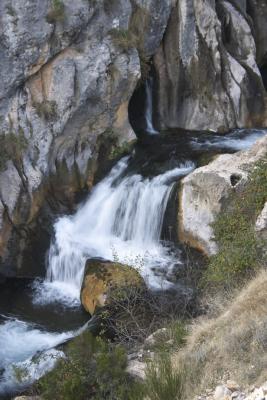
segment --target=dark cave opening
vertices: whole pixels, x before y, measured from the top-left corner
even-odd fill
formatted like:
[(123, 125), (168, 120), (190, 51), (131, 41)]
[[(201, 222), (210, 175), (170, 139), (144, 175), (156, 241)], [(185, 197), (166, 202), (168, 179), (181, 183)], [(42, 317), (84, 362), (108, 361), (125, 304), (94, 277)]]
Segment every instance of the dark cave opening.
[(150, 72), (148, 76), (145, 80), (141, 79), (138, 83), (134, 92), (130, 100), (129, 105), (128, 111), (130, 124), (138, 137), (148, 134), (153, 134), (158, 133), (156, 126), (156, 111), (155, 107), (156, 89), (156, 81), (155, 72), (153, 67), (151, 67)]
[(146, 101), (146, 97), (145, 82), (139, 82), (130, 100), (129, 105), (128, 111), (129, 117), (129, 121), (131, 125), (137, 136), (138, 137), (143, 135), (146, 131), (146, 121), (145, 117)]

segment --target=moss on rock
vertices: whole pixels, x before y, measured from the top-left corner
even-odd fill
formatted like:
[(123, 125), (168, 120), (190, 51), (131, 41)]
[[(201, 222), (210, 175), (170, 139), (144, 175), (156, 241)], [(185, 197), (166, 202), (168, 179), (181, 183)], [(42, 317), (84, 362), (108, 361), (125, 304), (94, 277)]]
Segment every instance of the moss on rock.
[(81, 292), (81, 301), (86, 311), (88, 311), (91, 315), (95, 313), (97, 309), (110, 304), (115, 300), (123, 300), (127, 295), (128, 289), (134, 287), (141, 290), (145, 290), (145, 284), (143, 279), (136, 269), (116, 262), (112, 262), (93, 260), (87, 260)]

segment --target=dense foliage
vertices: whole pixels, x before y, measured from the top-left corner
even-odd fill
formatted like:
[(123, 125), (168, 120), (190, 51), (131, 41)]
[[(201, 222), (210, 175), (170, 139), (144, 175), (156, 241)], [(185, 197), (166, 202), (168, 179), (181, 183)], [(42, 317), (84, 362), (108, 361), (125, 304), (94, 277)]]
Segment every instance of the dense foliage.
[(101, 400), (128, 400), (140, 399), (142, 388), (137, 384), (132, 382), (125, 370), (127, 363), (127, 358), (124, 349), (120, 346), (114, 346), (104, 341), (100, 338), (93, 337), (90, 332), (84, 332), (67, 346), (66, 354), (66, 358), (59, 360), (55, 369), (49, 373), (38, 382), (38, 390), (42, 393), (42, 397), (47, 400), (84, 400), (88, 399)]

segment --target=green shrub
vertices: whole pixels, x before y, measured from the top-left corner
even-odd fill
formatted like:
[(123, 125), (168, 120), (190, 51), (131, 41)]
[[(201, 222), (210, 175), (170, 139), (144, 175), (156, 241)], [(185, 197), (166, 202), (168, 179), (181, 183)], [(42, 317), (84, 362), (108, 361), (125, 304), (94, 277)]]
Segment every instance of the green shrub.
[(52, 0), (51, 7), (46, 17), (47, 22), (50, 23), (55, 23), (58, 21), (63, 21), (65, 16), (65, 8), (64, 3), (60, 0)]
[(258, 163), (250, 174), (247, 183), (241, 192), (235, 192), (230, 200), (226, 210), (220, 214), (213, 225), (215, 240), (219, 247), (218, 255), (212, 256), (204, 277), (204, 283), (228, 287), (234, 285), (254, 271), (263, 263), (263, 243), (257, 236), (254, 229), (256, 219), (262, 209), (267, 198), (267, 158)]
[(7, 5), (6, 7), (6, 11), (8, 15), (12, 17), (16, 17), (17, 15), (16, 10), (11, 6), (13, 5)]
[(166, 329), (159, 329), (159, 331), (155, 333), (154, 337), (155, 341), (151, 346), (148, 346), (150, 350), (155, 351), (159, 354), (163, 352), (171, 352), (175, 351), (184, 346), (186, 342), (187, 332), (186, 326), (184, 322), (180, 320), (174, 320), (166, 325)]
[(50, 372), (38, 382), (37, 387), (43, 398), (49, 400), (83, 400), (87, 399), (100, 400), (104, 399), (109, 400), (124, 400), (141, 399), (139, 385), (132, 382), (125, 371), (127, 363), (127, 358), (123, 348), (120, 346), (114, 346), (98, 338), (93, 337), (89, 332), (84, 332), (67, 346), (66, 354), (66, 358), (59, 360), (54, 370)]
[(124, 51), (128, 51), (132, 48), (136, 47), (137, 42), (137, 38), (129, 30), (113, 28), (109, 32), (112, 37), (113, 41), (115, 45), (121, 47)]
[(182, 373), (174, 368), (171, 361), (170, 357), (161, 355), (161, 358), (149, 364), (147, 368), (145, 385), (148, 398), (152, 400), (178, 400), (182, 398), (183, 386), (183, 380)]
[(120, 145), (118, 145), (114, 144), (111, 148), (110, 154), (109, 155), (109, 159), (111, 160), (115, 160), (120, 158), (125, 155), (130, 154), (131, 151), (135, 142), (136, 141), (132, 141), (130, 142), (124, 142)]
[(26, 148), (28, 143), (25, 137), (22, 129), (19, 129), (19, 133), (15, 134), (14, 132), (4, 133), (0, 133), (0, 172), (4, 169), (7, 161), (11, 159), (14, 163), (18, 163), (21, 161), (22, 153)]
[(36, 110), (37, 113), (40, 118), (44, 118), (47, 120), (52, 120), (56, 118), (57, 114), (57, 105), (55, 101), (44, 100), (41, 102), (34, 102), (33, 105)]

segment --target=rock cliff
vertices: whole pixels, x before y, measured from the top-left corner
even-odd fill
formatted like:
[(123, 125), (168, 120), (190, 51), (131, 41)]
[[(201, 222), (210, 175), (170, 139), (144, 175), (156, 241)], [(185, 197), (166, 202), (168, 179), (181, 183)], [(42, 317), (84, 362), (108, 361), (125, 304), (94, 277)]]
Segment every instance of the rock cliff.
[[(266, 58), (266, 41), (262, 22), (267, 14), (265, 2), (261, 0), (240, 1), (172, 0), (41, 0), (2, 0), (0, 6), (0, 72), (1, 76), (0, 87), (0, 273), (23, 273), (26, 257), (24, 251), (32, 246), (39, 253), (37, 243), (46, 242), (38, 236), (60, 211), (69, 212), (74, 202), (76, 194), (91, 187), (97, 167), (104, 162), (112, 146), (131, 141), (135, 137), (128, 120), (128, 103), (142, 74), (147, 73), (152, 62), (155, 75), (155, 96), (159, 127), (182, 127), (192, 129), (226, 130), (238, 126), (264, 125), (264, 88), (258, 65), (263, 69)], [(28, 253), (26, 271), (30, 262)]]
[[(143, 57), (150, 56), (160, 44), (168, 20), (171, 5), (169, 0), (137, 2), (104, 0), (98, 1), (79, 0), (74, 2), (70, 0), (31, 0), (26, 2), (3, 0), (0, 5), (0, 54), (1, 58), (0, 107), (1, 157), (0, 192), (0, 252), (2, 272), (11, 272), (11, 266), (18, 270), (22, 265), (21, 251), (27, 246), (26, 241), (43, 221), (37, 218), (41, 209), (58, 212), (63, 205), (68, 209), (76, 192), (91, 186), (98, 159), (104, 162), (102, 147), (130, 141), (135, 137), (128, 120), (128, 102), (140, 77), (140, 61), (133, 37), (139, 38), (139, 47)], [(140, 31), (135, 20), (139, 21), (139, 16), (146, 16), (146, 22)]]
[(155, 93), (158, 111), (157, 123), (160, 128), (168, 128), (178, 127), (190, 129), (206, 129), (225, 132), (231, 128), (238, 127), (262, 126), (266, 124), (264, 113), (264, 97), (265, 93), (260, 73), (256, 61), (256, 48), (254, 38), (255, 33), (258, 46), (258, 56), (259, 62), (266, 53), (266, 40), (262, 30), (263, 20), (267, 15), (265, 2), (257, 1), (250, 1), (250, 10), (254, 19), (254, 24), (246, 11), (249, 4), (245, 1), (180, 0), (173, 9), (168, 26), (161, 45), (154, 58), (155, 62), (157, 88)]

